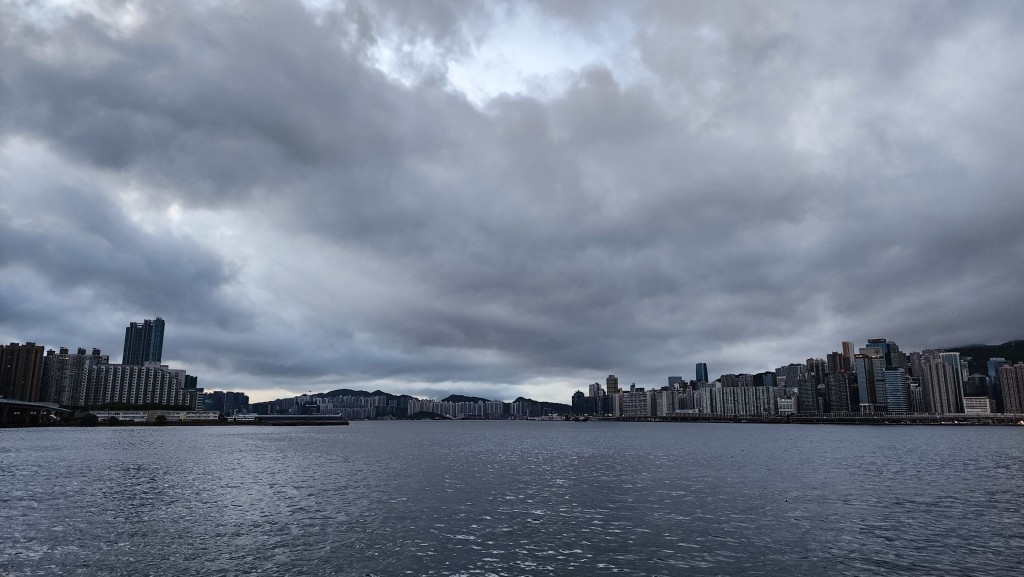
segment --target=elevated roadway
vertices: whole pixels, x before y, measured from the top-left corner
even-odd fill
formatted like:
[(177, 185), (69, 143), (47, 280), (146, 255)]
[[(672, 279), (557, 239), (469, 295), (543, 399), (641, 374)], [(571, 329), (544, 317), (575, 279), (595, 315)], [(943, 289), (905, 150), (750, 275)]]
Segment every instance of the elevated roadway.
[(0, 427), (13, 426), (20, 426), (43, 425), (51, 424), (58, 419), (58, 415), (62, 415), (70, 413), (69, 409), (64, 409), (55, 404), (24, 401), (0, 397)]

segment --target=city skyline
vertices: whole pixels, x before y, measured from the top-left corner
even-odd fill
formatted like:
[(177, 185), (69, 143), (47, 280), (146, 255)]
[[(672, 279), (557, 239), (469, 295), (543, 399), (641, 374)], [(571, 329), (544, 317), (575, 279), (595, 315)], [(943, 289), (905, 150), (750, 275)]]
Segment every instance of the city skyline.
[[(845, 410), (875, 412), (874, 405), (880, 403), (882, 412), (886, 411), (885, 398), (891, 388), (919, 387), (918, 402), (927, 404), (937, 413), (963, 413), (968, 374), (967, 357), (961, 357), (961, 352), (930, 349), (905, 354), (894, 341), (883, 338), (871, 338), (862, 349), (846, 340), (833, 352), (807, 358), (803, 363), (792, 359), (772, 369), (715, 374), (709, 371), (707, 363), (696, 363), (693, 380), (667, 375), (668, 389), (677, 389), (687, 383), (731, 387), (780, 387), (778, 380), (788, 383), (801, 382), (805, 375), (810, 375), (809, 388), (800, 388), (799, 395), (805, 406), (814, 402), (808, 400), (820, 395), (825, 403), (835, 403), (836, 387), (844, 388), (848, 385), (859, 391), (860, 406), (848, 399), (842, 401)], [(54, 402), (64, 405), (79, 406), (103, 402), (91, 396), (100, 393), (89, 390), (83, 375), (81, 383), (57, 385), (49, 381), (42, 364), (44, 349), (47, 360), (69, 358), (70, 349), (64, 346), (49, 348), (34, 342), (11, 342), (6, 353), (4, 345), (0, 345), (0, 353), (21, 355), (32, 350), (38, 364), (23, 375), (26, 364), (10, 356), (10, 366), (0, 364), (0, 395), (23, 400)], [(185, 389), (184, 394), (197, 387), (197, 376), (186, 375), (184, 369), (172, 369), (160, 363), (165, 324), (161, 316), (141, 322), (131, 322), (126, 326), (121, 363), (111, 363), (112, 370), (151, 367), (152, 376), (174, 373), (178, 383), (171, 388)], [(1010, 355), (1012, 360), (986, 355), (983, 360), (978, 359), (980, 374), (995, 382), (980, 385), (994, 404), (992, 410), (1002, 412), (1003, 393), (998, 382), (997, 369), (1020, 358), (1020, 352)], [(615, 374), (608, 374), (603, 388), (600, 382), (586, 385), (588, 398), (606, 394), (612, 396), (627, 389)], [(79, 347), (75, 358), (81, 363), (107, 365), (110, 358), (95, 347), (90, 358), (84, 347)], [(640, 388), (634, 380), (627, 390), (657, 390), (664, 387), (641, 381)], [(904, 398), (901, 405), (888, 404), (888, 411), (905, 412), (910, 410), (910, 398)], [(933, 363), (946, 367), (947, 376), (937, 375), (931, 367)], [(849, 374), (852, 380), (832, 383), (832, 375)], [(260, 403), (288, 398), (287, 394), (282, 396), (259, 398)], [(435, 400), (447, 395), (411, 395)], [(292, 395), (323, 394), (327, 390), (309, 391)], [(134, 373), (117, 374), (130, 380), (138, 380)], [(30, 395), (10, 395), (15, 391), (30, 391), (36, 391)], [(1013, 340), (1000, 346), (1017, 345), (1021, 340)], [(492, 400), (508, 403), (513, 400), (497, 397)], [(128, 393), (128, 387), (121, 394), (140, 394), (142, 389)], [(901, 370), (901, 375), (890, 374), (888, 369)], [(1016, 406), (1018, 392), (1010, 392)], [(561, 403), (557, 400), (538, 399), (544, 402)], [(36, 378), (20, 381), (32, 373)], [(396, 394), (410, 395), (400, 390)]]
[(1024, 122), (1016, 111), (1024, 81), (1024, 7), (994, 3), (852, 4), (668, 2), (618, 3), (511, 2), (397, 3), (352, 0), (348, 2), (0, 4), (0, 341), (119, 352), (130, 319), (167, 319), (161, 362), (199, 376), (204, 386), (248, 393), (254, 402), (343, 387), (437, 398), (450, 393), (563, 402), (573, 390), (609, 373), (650, 386), (706, 362), (711, 374), (754, 373), (884, 336), (913, 351), (1019, 339), (1024, 320), (1024, 207), (1018, 202)]

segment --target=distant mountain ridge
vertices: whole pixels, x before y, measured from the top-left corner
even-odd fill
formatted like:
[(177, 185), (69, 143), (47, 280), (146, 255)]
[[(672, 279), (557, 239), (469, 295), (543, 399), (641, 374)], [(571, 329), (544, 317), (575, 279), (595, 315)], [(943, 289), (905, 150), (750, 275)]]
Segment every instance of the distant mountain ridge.
[(325, 398), (327, 397), (350, 396), (359, 397), (382, 396), (392, 399), (396, 399), (402, 397), (406, 397), (413, 398), (409, 395), (396, 395), (378, 390), (371, 392), (360, 390), (347, 389), (343, 388), (321, 393), (313, 393), (308, 396)]
[(969, 369), (972, 374), (976, 373), (987, 374), (987, 362), (992, 358), (1004, 358), (1011, 363), (1024, 361), (1024, 340), (1012, 340), (998, 345), (992, 345), (974, 344), (956, 347), (945, 348), (944, 350), (961, 353), (961, 357), (970, 357), (968, 363)]
[[(308, 394), (308, 396), (322, 398), (348, 396), (359, 397), (383, 396), (389, 399), (410, 398), (418, 398), (405, 394), (398, 395), (378, 390), (372, 392), (342, 388), (325, 392)], [(553, 412), (570, 412), (572, 407), (568, 404), (533, 400), (521, 396), (510, 402), (502, 401), (505, 405), (518, 402), (534, 403), (545, 409), (549, 409)], [(440, 402), (467, 402), (471, 403), (484, 402), (495, 402), (495, 400), (481, 397), (453, 394), (444, 398)], [(287, 399), (294, 399), (303, 395), (296, 395)], [(277, 399), (273, 403), (285, 399)]]
[(453, 394), (441, 400), (441, 402), (469, 402), (473, 403), (478, 402), (492, 402), (492, 400), (480, 397), (461, 395), (457, 394)]

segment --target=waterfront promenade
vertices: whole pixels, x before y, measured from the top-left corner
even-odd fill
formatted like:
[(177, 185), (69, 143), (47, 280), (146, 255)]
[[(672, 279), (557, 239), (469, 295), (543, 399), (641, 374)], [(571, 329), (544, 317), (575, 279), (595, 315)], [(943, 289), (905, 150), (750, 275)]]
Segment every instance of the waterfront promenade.
[(868, 414), (846, 413), (823, 413), (806, 415), (737, 415), (733, 416), (706, 414), (702, 415), (677, 415), (642, 417), (589, 417), (590, 420), (603, 421), (647, 422), (761, 423), (790, 424), (848, 424), (871, 425), (1016, 425), (1024, 423), (1024, 414), (988, 414), (984, 415), (962, 414)]

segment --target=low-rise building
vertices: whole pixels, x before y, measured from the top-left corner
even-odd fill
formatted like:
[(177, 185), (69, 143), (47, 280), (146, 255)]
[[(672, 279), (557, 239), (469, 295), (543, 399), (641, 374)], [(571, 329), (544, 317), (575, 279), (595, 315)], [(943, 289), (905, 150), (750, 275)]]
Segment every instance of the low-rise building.
[(987, 397), (964, 397), (965, 414), (982, 415), (991, 414), (994, 410), (993, 404), (992, 400)]

